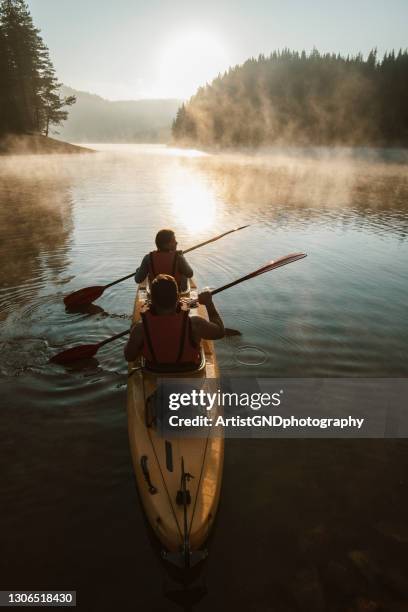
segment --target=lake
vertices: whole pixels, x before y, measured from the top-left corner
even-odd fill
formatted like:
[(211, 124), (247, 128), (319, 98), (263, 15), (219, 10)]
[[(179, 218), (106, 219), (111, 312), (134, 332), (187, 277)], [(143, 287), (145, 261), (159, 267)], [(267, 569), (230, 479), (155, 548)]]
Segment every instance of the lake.
[[(397, 150), (271, 150), (256, 154), (212, 154), (157, 145), (92, 145), (98, 152), (86, 155), (0, 157), (0, 218), (1, 428), (2, 588), (77, 588), (79, 602), (88, 609), (180, 609), (165, 593), (168, 578), (147, 535), (135, 489), (126, 430), (126, 364), (123, 358), (124, 338), (105, 346), (87, 366), (64, 368), (47, 363), (52, 354), (76, 344), (96, 342), (129, 327), (136, 286), (132, 279), (111, 288), (90, 310), (66, 313), (62, 296), (81, 287), (107, 283), (136, 269), (145, 253), (153, 249), (155, 232), (162, 227), (174, 228), (181, 249), (238, 226), (251, 226), (188, 255), (200, 286), (218, 287), (292, 251), (304, 251), (309, 257), (224, 292), (214, 299), (226, 325), (243, 333), (216, 343), (222, 374), (234, 376), (293, 377), (406, 377), (408, 373), (408, 153)], [(407, 578), (407, 443), (402, 440), (228, 440), (222, 501), (205, 576), (208, 592), (196, 605), (196, 610), (216, 609), (277, 610), (303, 609), (311, 597), (313, 609), (342, 600), (349, 606), (402, 602)]]

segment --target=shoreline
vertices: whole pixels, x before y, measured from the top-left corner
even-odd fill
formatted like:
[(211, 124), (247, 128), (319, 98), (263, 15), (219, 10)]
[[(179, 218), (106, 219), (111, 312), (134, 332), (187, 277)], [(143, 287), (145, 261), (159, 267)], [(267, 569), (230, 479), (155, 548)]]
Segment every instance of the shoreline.
[(281, 156), (296, 159), (303, 159), (307, 158), (318, 161), (330, 159), (334, 161), (344, 158), (355, 160), (389, 163), (408, 164), (408, 145), (402, 146), (394, 146), (360, 145), (356, 146), (340, 145), (307, 145), (283, 144), (267, 145), (260, 147), (244, 147), (239, 148), (229, 147), (219, 147), (203, 145), (199, 143), (170, 141), (165, 146), (186, 150), (192, 149), (208, 155), (242, 156), (254, 159), (266, 156)]
[(8, 134), (0, 137), (0, 156), (23, 155), (58, 154), (75, 154), (94, 153), (95, 151), (89, 148), (71, 144), (66, 142), (57, 140), (40, 134)]

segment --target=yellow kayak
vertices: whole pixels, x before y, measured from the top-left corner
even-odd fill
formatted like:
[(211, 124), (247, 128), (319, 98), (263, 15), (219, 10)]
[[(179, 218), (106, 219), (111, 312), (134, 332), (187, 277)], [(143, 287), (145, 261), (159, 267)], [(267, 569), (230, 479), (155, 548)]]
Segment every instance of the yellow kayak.
[[(155, 391), (158, 377), (164, 376), (143, 368), (138, 370), (140, 362), (131, 362), (129, 368), (127, 409), (128, 415), (128, 428), (131, 454), (139, 492), (145, 512), (153, 530), (163, 546), (163, 558), (180, 567), (191, 567), (207, 555), (204, 547), (215, 518), (221, 490), (224, 450), (224, 438), (210, 426), (202, 430), (202, 437), (161, 437), (156, 430), (148, 399)], [(166, 378), (175, 377), (213, 379), (220, 377), (213, 342), (205, 339), (202, 343), (203, 361), (199, 369), (192, 372), (165, 373)], [(146, 285), (142, 283), (138, 288), (133, 315), (134, 324), (140, 320), (140, 312), (147, 299)], [(192, 313), (207, 318), (205, 306), (199, 305)], [(192, 280), (190, 286), (190, 297), (195, 297), (198, 289)]]

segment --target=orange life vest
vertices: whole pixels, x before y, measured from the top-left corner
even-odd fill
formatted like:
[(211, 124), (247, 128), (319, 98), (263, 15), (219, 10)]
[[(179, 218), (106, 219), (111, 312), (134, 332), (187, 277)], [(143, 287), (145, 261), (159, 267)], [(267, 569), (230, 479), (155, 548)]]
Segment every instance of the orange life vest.
[(148, 276), (150, 284), (158, 274), (166, 274), (174, 277), (179, 287), (181, 282), (181, 275), (178, 270), (178, 251), (153, 251), (149, 253), (149, 269)]
[(199, 365), (201, 361), (200, 345), (193, 341), (191, 323), (188, 310), (179, 307), (175, 313), (162, 315), (158, 315), (150, 308), (141, 313), (144, 334), (143, 345), (143, 354), (148, 364), (155, 365), (184, 364), (189, 363)]

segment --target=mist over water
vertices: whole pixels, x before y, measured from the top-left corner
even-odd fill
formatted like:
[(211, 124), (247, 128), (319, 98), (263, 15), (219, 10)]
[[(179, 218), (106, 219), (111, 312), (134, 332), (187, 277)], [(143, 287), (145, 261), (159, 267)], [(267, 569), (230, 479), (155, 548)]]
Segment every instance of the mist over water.
[[(251, 375), (255, 373), (241, 358), (243, 344), (265, 354), (255, 374), (281, 376), (351, 375), (388, 376), (405, 375), (408, 337), (404, 323), (407, 292), (408, 179), (403, 153), (356, 154), (346, 150), (278, 150), (260, 155), (209, 155), (157, 146), (130, 146), (108, 147), (94, 156), (29, 156), (6, 158), (0, 171), (2, 255), (0, 313), (13, 358), (11, 364), (6, 346), (0, 361), (1, 368), (13, 376), (14, 370), (16, 333), (43, 347), (45, 361), (59, 347), (98, 339), (122, 329), (130, 316), (135, 288), (130, 280), (105, 294), (92, 311), (66, 314), (61, 295), (82, 286), (104, 284), (135, 269), (144, 253), (152, 249), (156, 229), (165, 226), (175, 227), (180, 246), (185, 248), (217, 233), (248, 222), (252, 227), (192, 253), (189, 258), (201, 285), (218, 286), (288, 252), (301, 250), (309, 254), (306, 260), (222, 294), (216, 299), (229, 326), (240, 328), (244, 336), (219, 343), (220, 360), (224, 370)], [(99, 359), (103, 368), (123, 374), (126, 368), (121, 356), (122, 342), (107, 346)], [(20, 368), (29, 369), (23, 357)]]
[[(305, 251), (308, 258), (220, 294), (215, 300), (227, 326), (241, 330), (242, 335), (217, 342), (221, 372), (230, 375), (289, 377), (335, 376), (399, 377), (408, 374), (408, 328), (406, 324), (408, 297), (408, 175), (404, 151), (274, 150), (261, 155), (209, 154), (160, 146), (102, 146), (96, 155), (24, 156), (0, 157), (0, 316), (1, 328), (0, 379), (2, 391), (0, 462), (5, 468), (2, 483), (4, 558), (12, 559), (5, 575), (11, 585), (20, 571), (25, 585), (84, 588), (113, 572), (113, 584), (125, 579), (112, 566), (113, 557), (137, 571), (154, 592), (155, 565), (135, 493), (126, 432), (126, 368), (122, 339), (103, 348), (89, 365), (65, 369), (47, 364), (53, 353), (76, 344), (95, 342), (129, 327), (136, 287), (132, 279), (110, 289), (92, 308), (72, 313), (65, 312), (62, 296), (87, 285), (105, 284), (136, 269), (145, 253), (153, 249), (155, 232), (162, 227), (174, 227), (180, 248), (186, 248), (233, 227), (250, 223), (251, 227), (198, 250), (188, 257), (200, 286), (217, 287), (289, 252)], [(227, 448), (226, 486), (214, 546), (219, 556), (210, 570), (214, 587), (217, 564), (222, 562), (221, 543), (232, 549), (235, 536), (226, 526), (234, 504), (236, 468), (242, 476), (241, 488), (260, 487), (266, 521), (276, 507), (271, 481), (283, 494), (277, 508), (277, 520), (283, 524), (290, 507), (289, 484), (306, 510), (305, 521), (296, 518), (295, 539), (322, 522), (329, 533), (334, 510), (322, 505), (319, 490), (329, 478), (329, 444), (294, 441), (289, 450), (285, 440), (271, 448), (263, 441), (230, 442)], [(397, 446), (393, 451), (367, 441), (351, 451), (356, 463), (379, 472), (377, 487), (393, 495), (403, 510), (407, 499), (398, 497), (396, 465), (407, 451)], [(362, 483), (359, 479), (344, 494), (349, 501), (341, 518), (349, 530), (347, 538), (357, 546), (353, 499)], [(243, 448), (253, 452), (255, 462), (271, 461), (271, 451), (278, 470), (260, 474), (244, 459)], [(346, 441), (338, 448), (338, 469), (348, 476)], [(360, 504), (368, 509), (375, 498), (366, 484)], [(29, 538), (23, 564), (15, 555), (15, 548)], [(254, 518), (253, 505), (243, 502), (240, 512)], [(106, 546), (100, 560), (100, 530), (104, 530)], [(312, 491), (302, 485), (303, 465)], [(254, 538), (262, 542), (262, 533), (254, 527)], [(313, 456), (320, 466), (313, 476)], [(106, 531), (105, 516), (111, 527)]]

